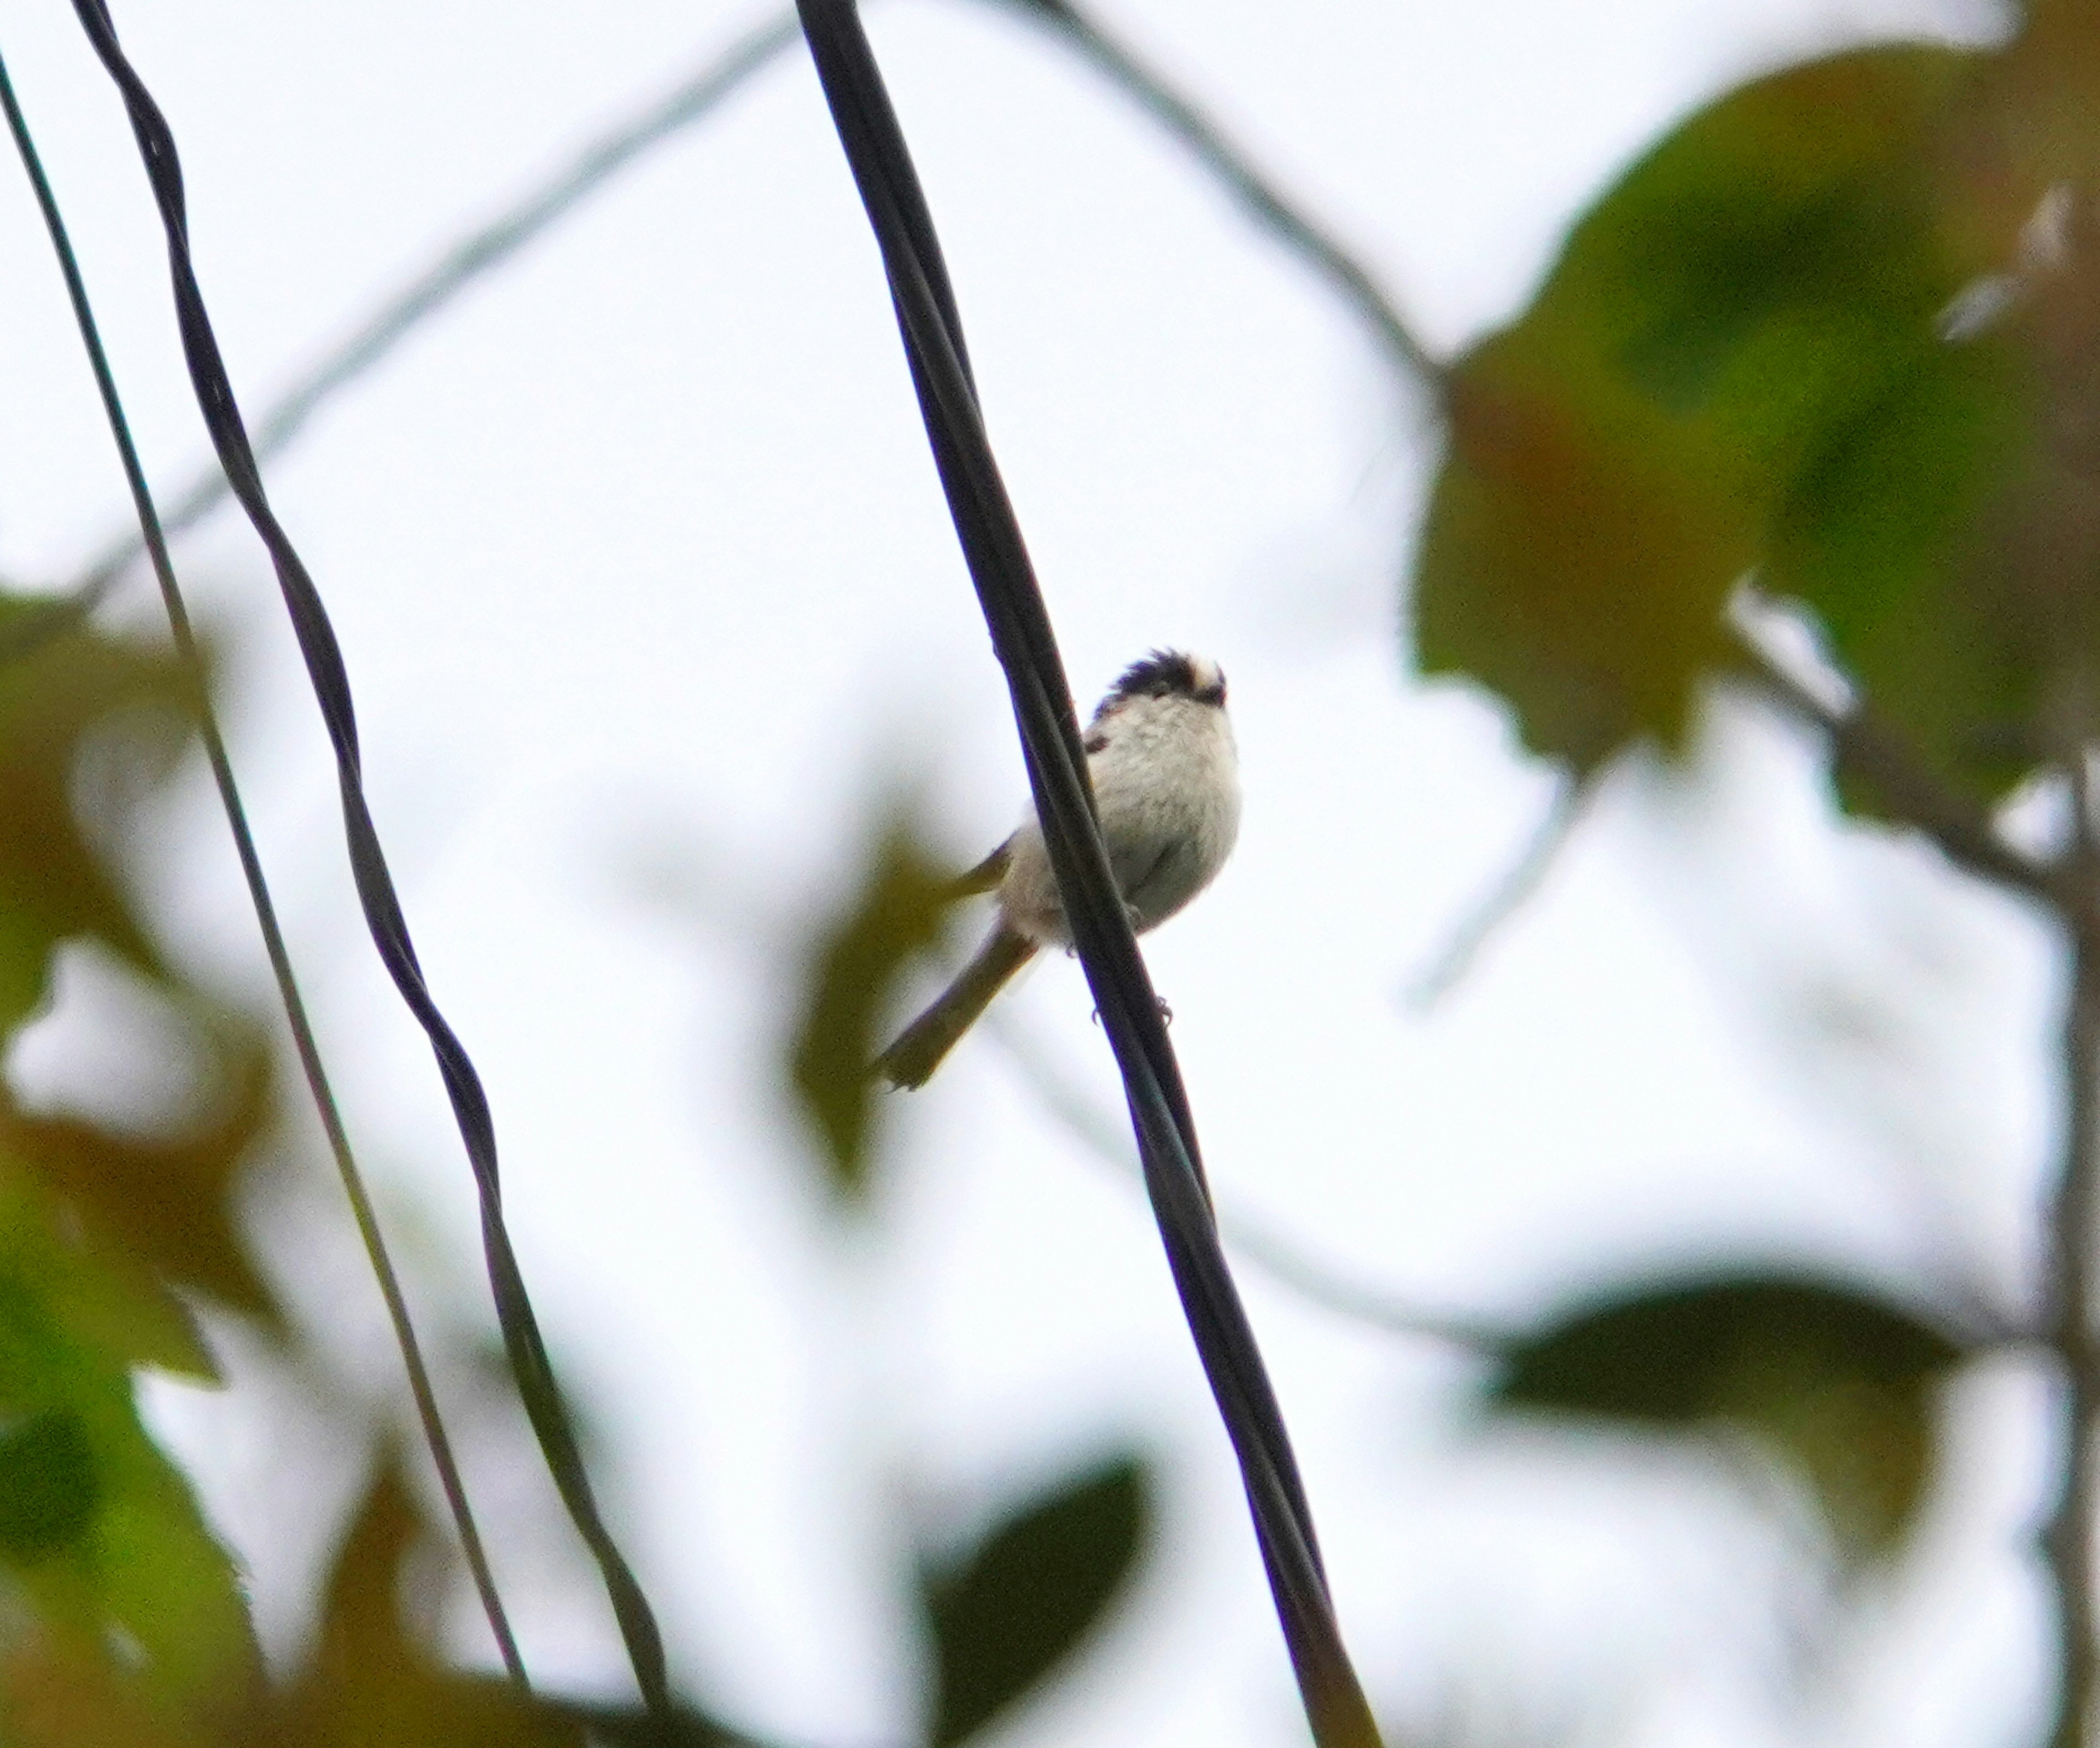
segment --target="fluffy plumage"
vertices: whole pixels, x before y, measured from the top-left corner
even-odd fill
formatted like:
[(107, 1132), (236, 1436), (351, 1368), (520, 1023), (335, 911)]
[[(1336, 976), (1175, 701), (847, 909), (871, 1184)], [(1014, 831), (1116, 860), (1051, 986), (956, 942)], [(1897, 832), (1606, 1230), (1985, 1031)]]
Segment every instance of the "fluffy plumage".
[[(1085, 736), (1088, 768), (1112, 870), (1138, 933), (1146, 932), (1181, 909), (1213, 880), (1236, 841), (1240, 809), (1236, 749), (1225, 708), (1225, 678), (1213, 662), (1185, 652), (1157, 649), (1124, 670), (1096, 708)], [(876, 1060), (874, 1070), (898, 1087), (920, 1086), (1000, 989), (1042, 946), (1067, 944), (1070, 937), (1040, 827), (1031, 810), (1015, 833), (957, 885), (963, 891), (990, 889), (995, 880), (999, 918), (990, 938), (949, 988)]]

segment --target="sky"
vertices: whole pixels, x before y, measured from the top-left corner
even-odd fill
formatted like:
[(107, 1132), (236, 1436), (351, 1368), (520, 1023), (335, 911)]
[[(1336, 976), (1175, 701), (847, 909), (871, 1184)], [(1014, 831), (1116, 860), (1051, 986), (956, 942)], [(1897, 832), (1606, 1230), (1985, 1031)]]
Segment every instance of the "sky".
[[(847, 891), (870, 824), (901, 783), (959, 861), (1008, 830), (1024, 787), (1001, 686), (926, 455), (877, 261), (806, 62), (784, 55), (704, 124), (655, 152), (333, 403), (268, 472), (282, 516), (333, 614), (356, 691), (369, 790), (419, 951), (493, 1099), (509, 1217), (558, 1362), (598, 1428), (600, 1463), (683, 1676), (727, 1711), (786, 1738), (841, 1746), (902, 1739), (923, 1672), (910, 1649), (903, 1565), (920, 1519), (943, 1534), (1127, 1438), (1163, 1463), (1165, 1535), (1113, 1640), (1001, 1741), (1254, 1747), (1298, 1739), (1295, 1700), (1225, 1446), (1139, 1195), (1048, 1110), (996, 1037), (980, 1037), (889, 1114), (892, 1145), (871, 1218), (836, 1219), (774, 1071), (813, 917)], [(1258, 236), (1151, 125), (1030, 26), (967, 0), (883, 0), (869, 26), (942, 230), (990, 426), (1084, 708), (1114, 672), (1155, 644), (1216, 656), (1230, 678), (1246, 793), (1241, 843), (1216, 887), (1148, 942), (1223, 1206), (1340, 1276), (1455, 1315), (1532, 1315), (1596, 1283), (1726, 1256), (1815, 1258), (1891, 1281), (1953, 1271), (2010, 1296), (2032, 1251), (2031, 1211), (2051, 1141), (2049, 944), (2028, 916), (1949, 874), (1912, 843), (1828, 823), (1812, 748), (1740, 705), (1718, 711), (1694, 777), (1635, 763), (1587, 807), (1540, 889), (1445, 1000), (1423, 1012), (1407, 992), (1477, 901), (1522, 852), (1555, 794), (1490, 701), (1410, 672), (1401, 580), (1436, 434), (1419, 399), (1297, 263)], [(1479, 1373), (1443, 1344), (1379, 1330), (1242, 1267), (1365, 1680), (1389, 1716), (1477, 1703), (1548, 1724), (1594, 1702), (1612, 1742), (1965, 1744), (2018, 1739), (2045, 1673), (2032, 1566), (2017, 1551), (2046, 1487), (2045, 1394), (2032, 1372), (1994, 1362), (1955, 1387), (1952, 1457), (1917, 1545), (1896, 1574), (1820, 1609), (1788, 1580), (1807, 1530), (1742, 1506), (1715, 1463), (1474, 1424)], [(1688, 108), (1755, 70), (1895, 32), (1986, 39), (1996, 15), (1957, 0), (1515, 0), (1498, 7), (1103, 0), (1110, 23), (1361, 252), (1437, 351), (1459, 347), (1519, 308), (1584, 201)], [(408, 274), (762, 15), (739, 6), (271, 7), (236, 0), (117, 11), (127, 48), (174, 126), (189, 182), (193, 248), (222, 344), (252, 413)], [(179, 550), (201, 616), (215, 629), (236, 762), (352, 1130), (408, 1252), (426, 1315), (478, 1326), (483, 1317), (470, 1185), (430, 1057), (369, 953), (346, 877), (331, 766), (274, 589), (252, 536), (222, 513)], [(205, 452), (182, 373), (144, 180), (130, 136), (65, 8), (0, 2), (0, 42), (47, 157), (157, 480), (185, 481)], [(55, 587), (123, 526), (121, 487), (54, 273), (20, 179), (0, 174), (0, 576)], [(233, 1388), (216, 1396), (157, 1384), (151, 1402), (252, 1574), (267, 1645), (281, 1661), (311, 1623), (307, 1592), (360, 1455), (289, 1406), (288, 1386), (229, 1326)], [(618, 1692), (623, 1666), (542, 1481), (496, 1449), (477, 1471), (529, 1664), (545, 1680)], [(179, 958), (258, 1000), (264, 969), (201, 765), (156, 804), (146, 902)], [(316, 1151), (258, 1215), (309, 1247), (285, 1287), (377, 1393), (391, 1388), (375, 1296)], [(1037, 1049), (1111, 1115), (1109, 1055), (1067, 961), (1034, 971), (1004, 1011)], [(57, 1011), (10, 1065), (62, 1093), (107, 1061), (74, 1048), (107, 976), (70, 966)], [(449, 1618), (461, 1655), (492, 1660), (464, 1593)], [(110, 623), (150, 629), (157, 607), (135, 577)]]

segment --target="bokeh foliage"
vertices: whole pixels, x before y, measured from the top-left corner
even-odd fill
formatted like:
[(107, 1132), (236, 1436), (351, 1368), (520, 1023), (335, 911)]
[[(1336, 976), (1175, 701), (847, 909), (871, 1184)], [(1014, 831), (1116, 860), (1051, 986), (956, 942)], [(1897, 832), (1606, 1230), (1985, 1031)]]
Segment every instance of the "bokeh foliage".
[(992, 1726), (1074, 1654), (1125, 1586), (1148, 1536), (1152, 1481), (1146, 1467), (1134, 1455), (1119, 1453), (1024, 1503), (986, 1531), (961, 1556), (922, 1560), (920, 1588), (936, 1655), (935, 1704), (927, 1738), (931, 1748), (955, 1748)]
[(954, 876), (941, 869), (916, 830), (909, 805), (893, 800), (880, 810), (851, 890), (836, 912), (822, 918), (809, 949), (797, 1022), (788, 1046), (785, 1076), (817, 1134), (831, 1189), (849, 1206), (857, 1206), (868, 1192), (882, 1093), (868, 1068), (885, 1041), (880, 1029), (891, 1022), (898, 988), (920, 956), (938, 942), (956, 894)]
[(1626, 1432), (1678, 1436), (1744, 1435), (1813, 1496), (1840, 1556), (1853, 1560), (1891, 1552), (1914, 1521), (1929, 1483), (1939, 1432), (1936, 1385), (1963, 1355), (1963, 1344), (1927, 1321), (1860, 1288), (1775, 1272), (1635, 1284), (1555, 1316), (1505, 1352), (1490, 1399), (1499, 1410), (1590, 1419)]
[(214, 1065), (197, 1101), (165, 1135), (128, 1136), (81, 1118), (28, 1113), (0, 1088), (0, 1736), (25, 1743), (74, 1741), (79, 1696), (95, 1693), (143, 1732), (187, 1733), (238, 1716), (259, 1673), (239, 1575), (204, 1523), (188, 1485), (141, 1425), (131, 1380), (142, 1366), (208, 1379), (214, 1369), (192, 1321), (192, 1298), (216, 1301), (275, 1327), (277, 1315), (236, 1233), (229, 1191), (269, 1108), (267, 1059), (260, 1037), (161, 963), (125, 889), (85, 829), (78, 781), (84, 746), (146, 743), (151, 766), (182, 735), (183, 691), (163, 656), (39, 617), (30, 603), (0, 601), (0, 630), (34, 630), (11, 644), (0, 679), (0, 1031), (9, 1040), (48, 1000), (60, 947), (89, 942), (122, 960), (193, 1022), (201, 1059)]
[(2090, 395), (2100, 364), (2092, 247), (2076, 192), (2091, 191), (2100, 87), (2092, 17), (2072, 7), (2042, 10), (1996, 51), (1897, 43), (1790, 66), (1726, 95), (1678, 125), (1588, 209), (1528, 309), (1457, 362), (1449, 386), (1450, 436), (1420, 546), (1415, 621), (1423, 669), (1472, 678), (1506, 702), (1527, 745), (1586, 774), (1636, 740), (1679, 745), (1701, 683), (1733, 663), (1723, 609), (1745, 578), (1810, 610), (1834, 658), (1954, 784), (1992, 798), (2062, 744), (2064, 712), (2082, 708), (2100, 638), (2090, 583), (2100, 536), (2093, 507)]
[[(1412, 616), (1420, 669), (1482, 686), (1507, 709), (1525, 746), (1586, 779), (1634, 746), (1679, 751), (1707, 687), (1748, 666), (1729, 609), (1745, 585), (1798, 611), (1855, 693), (1960, 806), (1986, 809), (2100, 727), (2100, 11), (2050, 3), (2028, 7), (1999, 47), (1886, 43), (1793, 64), (1725, 93), (1670, 129), (1584, 211), (1527, 307), (1456, 360), (1443, 384), (1449, 429), (1417, 555)], [(1577, 1415), (1633, 1432), (1745, 1436), (1804, 1485), (1847, 1559), (1888, 1552), (1916, 1521), (1941, 1442), (1935, 1384), (1963, 1355), (1950, 1335), (1894, 1298), (1772, 1270), (1674, 1283), (1630, 1278), (1544, 1322), (1509, 1350), (1491, 1399), (1503, 1410)], [(1868, 814), (1891, 803), (1839, 773), (1834, 803)]]

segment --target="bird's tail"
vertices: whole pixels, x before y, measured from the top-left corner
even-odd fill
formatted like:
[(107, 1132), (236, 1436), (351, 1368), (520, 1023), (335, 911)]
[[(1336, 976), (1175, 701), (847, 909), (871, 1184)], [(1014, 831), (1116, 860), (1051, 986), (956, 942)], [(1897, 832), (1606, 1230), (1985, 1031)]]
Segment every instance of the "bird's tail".
[(924, 1085), (965, 1031), (981, 1016), (997, 993), (1033, 956), (1036, 946), (1002, 923), (946, 990), (872, 1063), (871, 1072), (898, 1088), (914, 1088)]

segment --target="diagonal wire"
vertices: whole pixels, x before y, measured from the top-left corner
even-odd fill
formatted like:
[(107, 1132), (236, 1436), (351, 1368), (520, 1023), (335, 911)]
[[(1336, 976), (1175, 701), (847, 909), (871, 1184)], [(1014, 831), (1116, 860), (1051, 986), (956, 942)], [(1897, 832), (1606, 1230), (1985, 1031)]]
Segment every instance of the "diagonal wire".
[(405, 1299), (323, 1065), (210, 695), (205, 669), (66, 227), (4, 64), (0, 59), (0, 104), (46, 223), (136, 510), (144, 545), (156, 573), (222, 806), (227, 817), (304, 1075), (391, 1322), (423, 1432), (485, 1615), (510, 1679), (529, 1692), (530, 1682), (494, 1581)]
[(426, 987), (364, 793), (351, 695), (342, 656), (316, 587), (270, 505), (189, 257), (184, 191), (173, 134), (147, 87), (121, 51), (104, 0), (74, 0), (74, 9), (97, 55), (121, 92), (164, 225), (183, 347), (196, 395), (230, 486), (268, 550), (337, 757), (350, 861), (364, 914), (383, 963), (430, 1041), (477, 1184), (487, 1263), (499, 1323), (523, 1406), (567, 1512), (598, 1564), (644, 1701), (668, 1728), (672, 1711), (660, 1632), (642, 1589), (602, 1521), (504, 1221), (493, 1117), (476, 1070)]
[(1273, 1389), (1220, 1249), (1189, 1105), (1161, 1015), (1101, 842), (1070, 695), (1039, 586), (981, 422), (954, 299), (929, 210), (853, 0), (798, 0), (798, 8), (832, 115), (880, 246), (932, 449), (998, 658), (1008, 678), (1035, 802), (1076, 947), (1119, 1066), (1162, 1242), (1197, 1347), (1240, 1464), (1260, 1547), (1309, 1722), (1321, 1748), (1370, 1748), (1379, 1738), (1336, 1623), (1310, 1512)]

